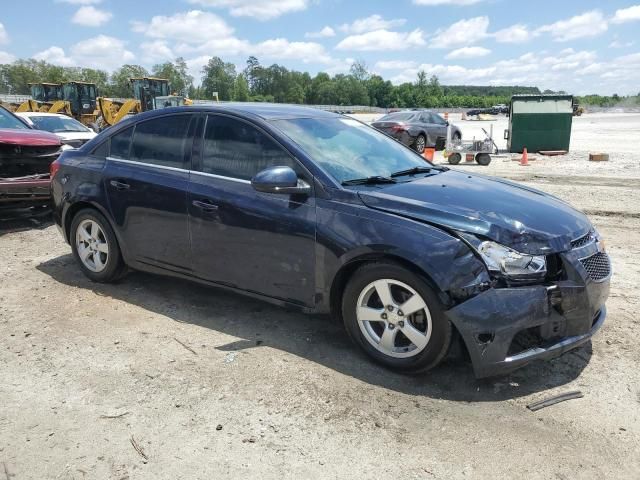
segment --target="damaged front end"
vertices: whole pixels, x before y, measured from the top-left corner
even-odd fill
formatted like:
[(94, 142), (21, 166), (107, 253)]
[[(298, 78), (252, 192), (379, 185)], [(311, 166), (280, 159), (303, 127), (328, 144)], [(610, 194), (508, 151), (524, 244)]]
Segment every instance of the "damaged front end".
[[(487, 257), (481, 246), (482, 242), (466, 235), (461, 235), (486, 263), (492, 277), (491, 287), (458, 304), (446, 313), (458, 330), (468, 350), (477, 378), (486, 377), (508, 372), (535, 360), (553, 358), (588, 341), (603, 323), (606, 315), (605, 302), (608, 296), (611, 265), (601, 240), (594, 230), (570, 242), (567, 251), (543, 255), (544, 266), (534, 254), (529, 262), (516, 257), (516, 276), (510, 276), (504, 261), (493, 263), (497, 255)], [(527, 267), (531, 272), (524, 272)]]
[(59, 156), (61, 149), (61, 145), (57, 137), (51, 138), (35, 136), (29, 131), (22, 137), (19, 133), (11, 132), (11, 138), (4, 138), (0, 133), (0, 210), (16, 209), (44, 205), (50, 200), (50, 183), (49, 172), (50, 164)]

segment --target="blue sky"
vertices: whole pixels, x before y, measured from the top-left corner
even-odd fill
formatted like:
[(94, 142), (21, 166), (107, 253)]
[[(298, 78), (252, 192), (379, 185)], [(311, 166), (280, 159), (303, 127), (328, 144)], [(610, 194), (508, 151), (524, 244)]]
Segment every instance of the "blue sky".
[(322, 70), (333, 74), (347, 71), (354, 59), (363, 59), (371, 70), (396, 83), (413, 80), (420, 69), (438, 76), (444, 84), (500, 85), (505, 84), (531, 85), (574, 93), (635, 94), (640, 90), (640, 3), (620, 0), (597, 1), (585, 0), (405, 0), (383, 1), (311, 0), (159, 0), (152, 1), (118, 0), (4, 0), (0, 14), (0, 62), (32, 57), (67, 66), (88, 66), (112, 70), (123, 63), (135, 63), (147, 66), (183, 55), (198, 83), (202, 66), (214, 55), (235, 63), (241, 70), (248, 55), (255, 55), (264, 64), (277, 63), (314, 74)]

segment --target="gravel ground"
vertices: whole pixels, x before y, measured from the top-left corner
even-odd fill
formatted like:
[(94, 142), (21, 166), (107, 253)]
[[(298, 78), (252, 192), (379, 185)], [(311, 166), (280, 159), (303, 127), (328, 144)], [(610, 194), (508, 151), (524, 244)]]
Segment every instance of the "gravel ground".
[[(640, 148), (639, 115), (592, 114), (577, 119), (570, 157), (540, 160), (527, 169), (514, 162), (494, 160), (490, 167), (458, 167), (507, 176), (557, 195), (589, 213), (606, 240), (615, 267), (607, 322), (590, 344), (550, 362), (531, 365), (508, 376), (476, 381), (468, 364), (452, 360), (427, 375), (412, 377), (395, 374), (371, 364), (350, 344), (340, 326), (323, 317), (309, 317), (221, 291), (135, 272), (116, 285), (93, 284), (82, 275), (54, 226), (38, 222), (5, 222), (0, 234), (0, 324), (2, 379), (0, 386), (0, 478), (23, 479), (367, 478), (429, 479), (488, 478), (535, 478), (546, 479), (637, 478), (640, 467), (640, 389), (638, 324), (640, 263), (640, 156), (632, 149)], [(526, 404), (577, 388), (585, 396), (532, 413)], [(610, 151), (612, 161), (592, 165), (582, 155), (592, 149)], [(621, 129), (636, 135), (618, 134)]]

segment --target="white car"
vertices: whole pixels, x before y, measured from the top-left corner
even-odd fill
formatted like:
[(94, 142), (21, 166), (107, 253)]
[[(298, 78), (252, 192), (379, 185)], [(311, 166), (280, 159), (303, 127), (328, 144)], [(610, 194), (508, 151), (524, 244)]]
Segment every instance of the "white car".
[(93, 138), (98, 134), (78, 121), (68, 116), (60, 114), (35, 112), (21, 112), (16, 114), (34, 128), (50, 132), (60, 137), (63, 144), (63, 149), (77, 148)]

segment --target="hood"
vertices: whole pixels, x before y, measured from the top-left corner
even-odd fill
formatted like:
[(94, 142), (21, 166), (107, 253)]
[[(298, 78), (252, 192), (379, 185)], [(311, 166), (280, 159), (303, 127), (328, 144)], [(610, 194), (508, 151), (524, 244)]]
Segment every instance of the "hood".
[(60, 139), (55, 135), (44, 131), (32, 129), (0, 129), (0, 144), (5, 144), (21, 146), (56, 146), (60, 145)]
[(475, 175), (450, 170), (439, 174), (429, 176), (405, 183), (394, 184), (378, 188), (364, 187), (358, 193), (364, 204), (370, 207), (448, 228), (483, 236), (523, 253), (534, 254), (547, 254), (570, 250), (571, 241), (589, 232), (592, 227), (586, 216), (561, 200), (537, 190), (522, 186), (505, 180)]

